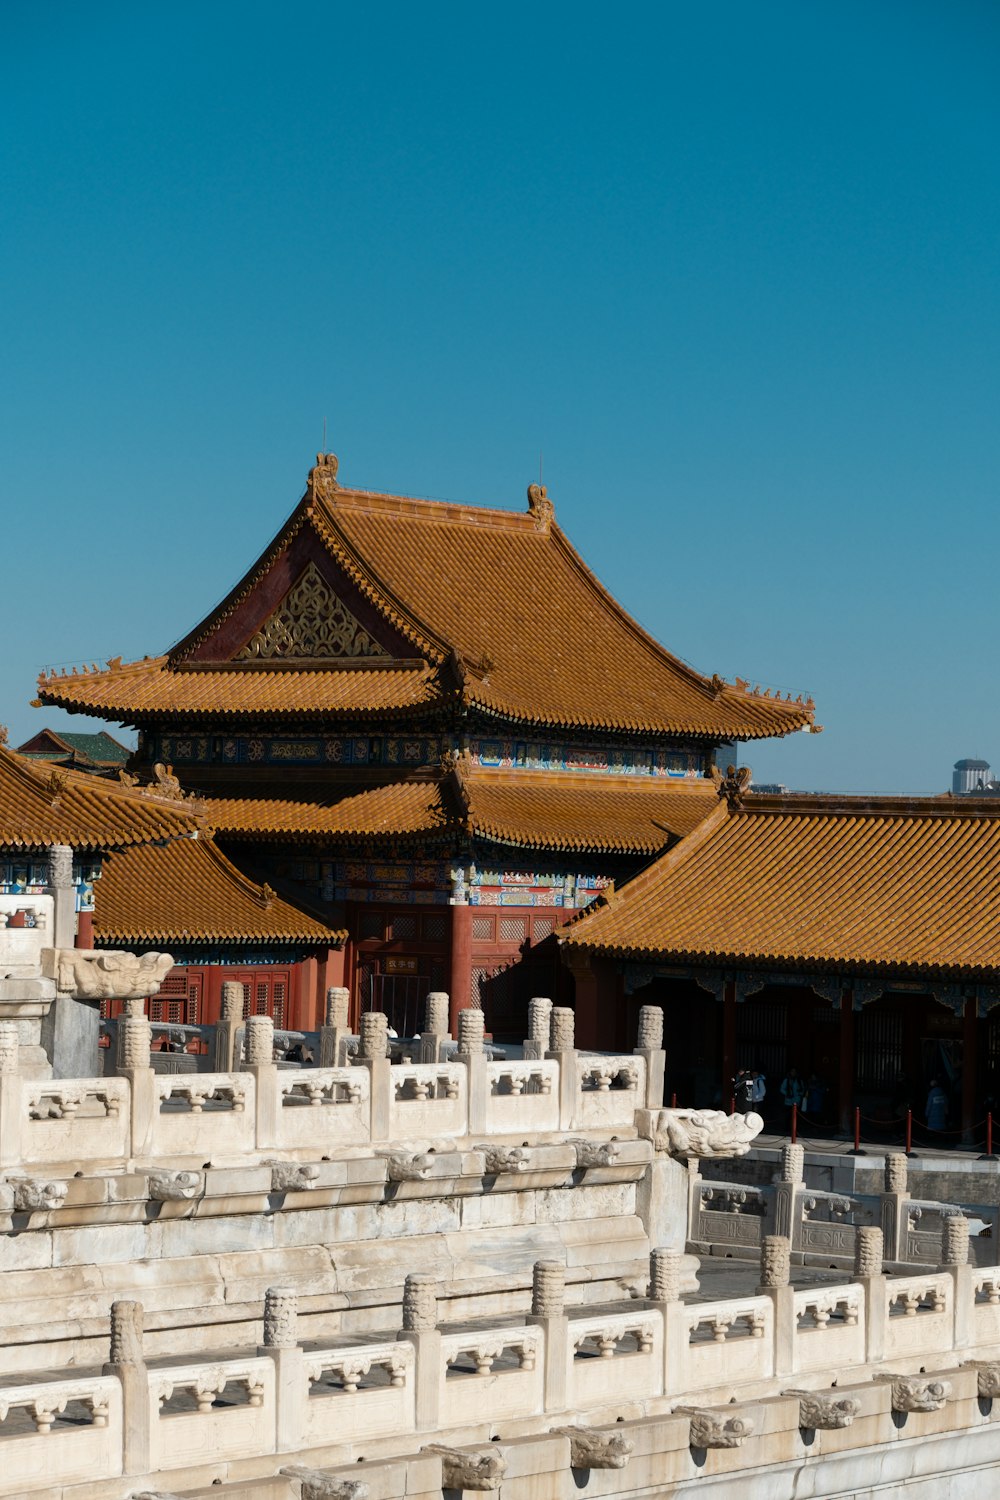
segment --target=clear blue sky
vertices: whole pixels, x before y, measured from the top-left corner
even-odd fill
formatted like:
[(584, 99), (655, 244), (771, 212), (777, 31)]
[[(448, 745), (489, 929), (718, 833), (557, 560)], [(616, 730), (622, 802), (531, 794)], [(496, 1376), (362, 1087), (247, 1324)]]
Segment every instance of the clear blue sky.
[(27, 707), (41, 665), (162, 651), (227, 591), (295, 503), (326, 420), (344, 480), (362, 486), (521, 508), (541, 450), (557, 515), (587, 559), (645, 626), (696, 667), (814, 693), (826, 733), (747, 750), (757, 778), (822, 789), (942, 790), (957, 756), (979, 754), (1000, 766), (996, 649), (1000, 208), (1000, 8), (994, 2), (592, 5), (7, 3), (0, 14), (0, 114), (2, 118), (0, 569), (6, 626), (0, 673), (0, 714), (16, 742), (44, 723), (89, 724)]

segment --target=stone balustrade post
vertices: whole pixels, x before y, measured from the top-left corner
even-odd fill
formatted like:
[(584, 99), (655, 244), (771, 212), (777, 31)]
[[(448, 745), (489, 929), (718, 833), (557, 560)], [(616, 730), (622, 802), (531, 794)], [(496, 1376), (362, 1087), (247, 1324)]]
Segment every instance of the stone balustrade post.
[(274, 1149), (278, 1143), (280, 1102), (277, 1083), (277, 1066), (274, 1060), (274, 1020), (265, 1014), (247, 1017), (244, 1037), (245, 1071), (251, 1074), (255, 1081), (255, 1137), (256, 1149)]
[(402, 1327), (397, 1336), (400, 1342), (408, 1342), (414, 1347), (416, 1428), (418, 1432), (432, 1431), (439, 1427), (442, 1389), (446, 1373), (442, 1352), (442, 1338), (437, 1323), (437, 1280), (431, 1273), (412, 1273), (405, 1278), (402, 1302)]
[(22, 1100), (21, 1079), (18, 1071), (20, 1043), (17, 1023), (12, 1021), (0, 1022), (0, 1167), (21, 1165), (23, 1156), (22, 1133)]
[(551, 1413), (566, 1411), (567, 1389), (569, 1323), (565, 1309), (565, 1263), (559, 1260), (548, 1259), (535, 1262), (533, 1269), (531, 1314), (525, 1319), (527, 1324), (541, 1327), (544, 1333), (543, 1364), (544, 1411)]
[(426, 998), (424, 1021), (420, 1040), (419, 1059), (421, 1063), (437, 1064), (441, 1058), (441, 1048), (443, 1043), (450, 1039), (449, 1025), (450, 1007), (450, 996), (445, 992), (430, 992)]
[(559, 1095), (560, 1129), (572, 1129), (577, 1112), (579, 1088), (577, 1061), (578, 1054), (575, 1045), (575, 1013), (570, 1007), (553, 1007), (551, 1013), (549, 1049), (545, 1055), (559, 1063)]
[(51, 946), (55, 949), (71, 949), (75, 946), (77, 924), (75, 883), (73, 876), (73, 852), (71, 846), (53, 845), (47, 849), (47, 892), (53, 897), (53, 924), (51, 936)]
[(667, 1394), (679, 1389), (678, 1379), (682, 1379), (683, 1357), (689, 1339), (681, 1290), (684, 1254), (674, 1249), (656, 1248), (650, 1254), (650, 1275), (648, 1297), (651, 1302), (658, 1304), (663, 1320), (663, 1392)]
[(880, 1219), (886, 1258), (895, 1262), (906, 1261), (909, 1213), (908, 1164), (906, 1154), (899, 1152), (888, 1152), (885, 1159), (884, 1178), (884, 1191), (881, 1197)]
[(130, 1093), (130, 1152), (134, 1159), (149, 1159), (155, 1154), (154, 1133), (158, 1110), (158, 1101), (156, 1093), (156, 1076), (151, 1066), (150, 1059), (152, 1033), (150, 1024), (144, 1015), (124, 1013), (118, 1020), (118, 1048), (121, 1061), (117, 1069), (118, 1075), (128, 1081)]
[(245, 994), (242, 983), (235, 981), (226, 981), (222, 985), (219, 1020), (215, 1024), (212, 1052), (212, 1071), (227, 1073), (237, 1071), (236, 1047), (237, 1033), (244, 1021)]
[(350, 991), (346, 987), (332, 986), (327, 989), (324, 1022), (320, 1029), (319, 1066), (324, 1067), (336, 1067), (345, 1066), (347, 1061), (347, 1042), (351, 1035), (349, 1024)]
[(257, 1353), (272, 1360), (275, 1370), (276, 1416), (276, 1451), (280, 1453), (294, 1452), (303, 1445), (303, 1416), (308, 1394), (308, 1383), (305, 1377), (303, 1352), (299, 1344), (298, 1325), (298, 1296), (294, 1289), (276, 1286), (268, 1288), (265, 1294), (263, 1317), (263, 1343), (257, 1347)]
[(884, 1356), (887, 1315), (886, 1279), (883, 1273), (884, 1240), (882, 1230), (874, 1226), (859, 1226), (855, 1232), (854, 1265), (854, 1280), (864, 1288), (865, 1306), (865, 1337), (866, 1359), (867, 1363), (878, 1363)]
[(804, 1186), (804, 1149), (801, 1145), (785, 1144), (781, 1149), (778, 1177), (773, 1190), (773, 1234), (787, 1237), (790, 1241), (794, 1240), (797, 1223), (797, 1201)]
[(974, 1267), (970, 1265), (970, 1241), (969, 1222), (963, 1213), (945, 1217), (942, 1228), (942, 1267), (951, 1272), (954, 1288), (954, 1324), (953, 1347), (957, 1349), (968, 1348), (974, 1341), (973, 1311), (975, 1299), (974, 1280)]
[(794, 1303), (794, 1290), (790, 1283), (791, 1242), (786, 1236), (765, 1235), (761, 1244), (761, 1277), (757, 1295), (765, 1296), (772, 1302), (774, 1322), (774, 1371), (777, 1376), (790, 1375), (794, 1372), (796, 1321)]
[(645, 1005), (640, 1008), (638, 1027), (637, 1044), (633, 1052), (644, 1059), (646, 1067), (646, 1089), (645, 1108), (655, 1110), (662, 1108), (664, 1103), (665, 1051), (663, 1047), (664, 1013), (659, 1006)]
[(370, 1076), (370, 1138), (372, 1142), (388, 1140), (390, 1133), (391, 1103), (393, 1088), (388, 1050), (388, 1024), (386, 1015), (382, 1011), (371, 1010), (362, 1013), (359, 1025), (359, 1048), (354, 1063), (367, 1069)]
[(551, 1026), (552, 1001), (545, 997), (534, 997), (529, 1001), (528, 1016), (528, 1037), (524, 1040), (523, 1055), (526, 1060), (539, 1060), (544, 1058), (549, 1049)]
[(143, 1349), (143, 1303), (136, 1301), (116, 1301), (111, 1305), (109, 1358), (101, 1373), (118, 1378), (121, 1385), (123, 1406), (123, 1471), (125, 1475), (146, 1475), (150, 1469), (150, 1397), (148, 1376)]
[(455, 1059), (465, 1065), (467, 1076), (467, 1103), (468, 1133), (473, 1134), (485, 1132), (488, 1121), (488, 1099), (489, 1083), (487, 1069), (487, 1059), (484, 1049), (485, 1016), (479, 1007), (467, 1007), (458, 1012), (458, 1050)]

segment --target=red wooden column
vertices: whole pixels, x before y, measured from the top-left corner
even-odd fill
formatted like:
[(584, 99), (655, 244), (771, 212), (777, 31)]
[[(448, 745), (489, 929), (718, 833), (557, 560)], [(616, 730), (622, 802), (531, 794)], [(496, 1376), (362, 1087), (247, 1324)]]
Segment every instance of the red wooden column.
[(733, 1091), (733, 1081), (736, 1071), (736, 981), (726, 981), (723, 990), (722, 1065), (722, 1109), (727, 1112)]
[(974, 1125), (978, 1076), (978, 1041), (979, 1029), (976, 997), (967, 997), (965, 1004), (963, 1023), (962, 1087), (962, 1131), (970, 1136)]
[(471, 1004), (472, 984), (472, 926), (473, 908), (463, 904), (456, 904), (450, 907), (452, 916), (449, 988), (450, 1000), (450, 1012), (449, 1027), (452, 1037), (457, 1036), (459, 1010), (466, 1008)]
[(839, 1036), (838, 1123), (841, 1132), (850, 1132), (853, 1127), (853, 1094), (855, 1070), (854, 1011), (853, 986), (846, 986), (841, 993)]
[(94, 912), (85, 910), (78, 913), (77, 930), (75, 940), (75, 947), (82, 949), (92, 949), (94, 944), (93, 932)]
[(575, 1039), (577, 1047), (585, 1049), (610, 1049), (613, 1045), (613, 1037), (601, 1034), (601, 987), (595, 965), (588, 954), (574, 952), (568, 958), (568, 966), (574, 978)]

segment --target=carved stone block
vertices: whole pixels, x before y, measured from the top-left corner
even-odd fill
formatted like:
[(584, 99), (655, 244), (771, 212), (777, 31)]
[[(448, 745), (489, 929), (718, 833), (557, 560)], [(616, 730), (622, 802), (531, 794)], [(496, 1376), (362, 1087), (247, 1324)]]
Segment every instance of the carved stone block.
[(483, 1012), (476, 1007), (467, 1007), (458, 1012), (458, 1028), (457, 1051), (463, 1055), (482, 1055), (484, 1048), (485, 1018)]
[(236, 1024), (244, 1018), (245, 998), (244, 989), (241, 983), (233, 981), (225, 981), (222, 986), (221, 1007), (221, 1019), (225, 1022)]
[(410, 1181), (425, 1180), (433, 1169), (434, 1159), (430, 1153), (393, 1152), (385, 1155), (387, 1180), (394, 1183)]
[(575, 1047), (575, 1013), (571, 1007), (553, 1007), (550, 1018), (550, 1050), (554, 1052), (572, 1051)]
[(500, 1488), (506, 1471), (506, 1463), (498, 1448), (489, 1446), (473, 1450), (458, 1450), (439, 1444), (431, 1444), (420, 1451), (439, 1454), (442, 1465), (442, 1488), (449, 1489), (496, 1490)]
[(968, 1361), (965, 1366), (973, 1368), (977, 1371), (978, 1383), (978, 1394), (980, 1398), (992, 1400), (1000, 1398), (1000, 1361)]
[(446, 992), (429, 992), (426, 998), (425, 1007), (424, 1032), (429, 1035), (439, 1036), (447, 1034), (449, 1029), (450, 997)]
[(565, 1265), (562, 1261), (552, 1259), (535, 1261), (533, 1268), (532, 1299), (532, 1315), (550, 1317), (560, 1316), (564, 1313), (565, 1297)]
[(110, 1363), (136, 1365), (143, 1363), (143, 1329), (144, 1311), (142, 1302), (130, 1300), (121, 1300), (113, 1303), (110, 1312), (110, 1342), (109, 1357)]
[(970, 1236), (969, 1220), (962, 1214), (956, 1214), (945, 1218), (942, 1228), (942, 1264), (949, 1266), (964, 1266), (969, 1264)]
[(799, 1427), (808, 1430), (833, 1430), (849, 1427), (861, 1411), (861, 1401), (852, 1397), (838, 1398), (824, 1392), (789, 1390), (783, 1394), (799, 1397)]
[(411, 1273), (405, 1279), (402, 1302), (402, 1326), (405, 1331), (426, 1331), (437, 1327), (437, 1280), (431, 1273)]
[(881, 1228), (869, 1226), (857, 1227), (855, 1234), (854, 1275), (861, 1277), (869, 1277), (882, 1275), (884, 1250), (883, 1233)]
[(346, 1030), (348, 1026), (350, 991), (343, 987), (333, 986), (328, 988), (326, 993), (325, 1022), (326, 1026), (342, 1030)]
[(661, 1007), (649, 1005), (640, 1007), (638, 1025), (637, 1044), (638, 1050), (660, 1050), (663, 1046), (664, 1014)]
[(29, 1179), (12, 1181), (15, 1211), (29, 1213), (55, 1210), (63, 1206), (68, 1192), (68, 1184), (64, 1181), (49, 1181)]
[(534, 1045), (537, 1056), (543, 1056), (548, 1049), (551, 1035), (551, 1023), (552, 1001), (545, 997), (534, 997), (529, 1001), (528, 1016), (528, 1038)]
[(480, 1149), (484, 1150), (486, 1174), (490, 1175), (523, 1172), (528, 1169), (531, 1159), (530, 1152), (523, 1147), (497, 1147), (485, 1146)]
[(271, 1193), (311, 1190), (316, 1187), (320, 1169), (313, 1163), (271, 1162)]
[(613, 1166), (620, 1154), (620, 1148), (615, 1141), (599, 1142), (584, 1140), (575, 1140), (568, 1143), (575, 1147), (577, 1171), (592, 1168), (603, 1168)]
[(650, 1257), (650, 1273), (649, 1296), (652, 1300), (671, 1302), (680, 1300), (683, 1269), (685, 1257), (680, 1253), (661, 1248), (652, 1250)]
[(740, 1446), (753, 1433), (754, 1425), (750, 1419), (733, 1415), (726, 1415), (725, 1410), (717, 1411), (681, 1406), (675, 1409), (675, 1413), (688, 1415), (690, 1419), (689, 1446), (698, 1449), (731, 1448)]
[(374, 1059), (383, 1058), (387, 1055), (388, 1041), (388, 1024), (386, 1015), (380, 1011), (367, 1011), (361, 1015), (359, 1027), (359, 1041), (358, 1056), (363, 1059)]
[(249, 1016), (246, 1022), (245, 1037), (245, 1058), (248, 1066), (261, 1066), (274, 1063), (274, 1028), (273, 1019), (269, 1016)]
[(884, 1188), (887, 1193), (902, 1194), (907, 1193), (908, 1171), (907, 1157), (904, 1153), (888, 1152), (885, 1159), (884, 1178)]
[(804, 1147), (798, 1144), (787, 1143), (781, 1147), (779, 1178), (781, 1182), (795, 1184), (802, 1182), (804, 1175), (804, 1160), (805, 1152)]
[(619, 1431), (608, 1432), (582, 1426), (567, 1426), (552, 1429), (553, 1433), (569, 1438), (571, 1454), (570, 1461), (572, 1469), (609, 1469), (620, 1470), (626, 1467), (634, 1450), (634, 1442)]
[(263, 1341), (267, 1348), (295, 1348), (298, 1342), (297, 1324), (298, 1308), (298, 1295), (294, 1289), (285, 1287), (269, 1287), (265, 1294), (263, 1322)]
[(892, 1407), (894, 1411), (912, 1413), (936, 1411), (943, 1407), (951, 1394), (951, 1385), (949, 1381), (929, 1377), (886, 1373), (879, 1373), (874, 1376), (875, 1382), (892, 1384)]
[(768, 1288), (776, 1288), (788, 1285), (790, 1277), (790, 1265), (791, 1243), (787, 1237), (776, 1235), (765, 1235), (761, 1243), (760, 1286)]
[(19, 1052), (20, 1045), (18, 1028), (16, 1022), (5, 1021), (0, 1023), (0, 1073), (5, 1074), (16, 1073), (18, 1068)]
[(728, 1115), (714, 1110), (665, 1109), (657, 1112), (653, 1129), (653, 1143), (656, 1150), (666, 1152), (679, 1159), (721, 1158), (743, 1156), (765, 1125), (762, 1117), (754, 1113)]
[(148, 1183), (149, 1198), (154, 1201), (189, 1201), (201, 1195), (204, 1190), (204, 1178), (202, 1173), (195, 1171), (154, 1171), (149, 1174)]
[(281, 1467), (279, 1474), (300, 1481), (300, 1500), (368, 1500), (370, 1486), (365, 1482), (331, 1475), (321, 1470), (299, 1465)]

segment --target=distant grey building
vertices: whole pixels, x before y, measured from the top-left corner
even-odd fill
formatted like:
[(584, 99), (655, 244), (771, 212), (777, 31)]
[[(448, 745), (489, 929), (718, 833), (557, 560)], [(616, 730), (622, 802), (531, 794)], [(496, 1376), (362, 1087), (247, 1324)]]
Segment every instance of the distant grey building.
[(954, 766), (952, 782), (952, 792), (956, 795), (964, 795), (984, 790), (990, 782), (990, 764), (980, 759), (960, 759)]

